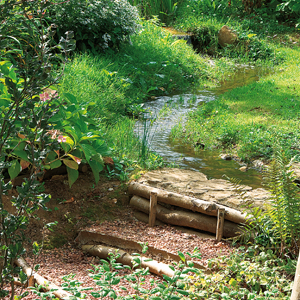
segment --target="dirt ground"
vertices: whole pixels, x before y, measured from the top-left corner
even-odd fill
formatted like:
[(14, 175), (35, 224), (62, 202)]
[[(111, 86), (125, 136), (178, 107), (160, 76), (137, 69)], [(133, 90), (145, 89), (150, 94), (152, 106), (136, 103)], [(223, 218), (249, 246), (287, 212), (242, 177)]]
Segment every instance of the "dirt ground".
[[(90, 265), (98, 260), (81, 251), (80, 246), (74, 242), (80, 230), (90, 228), (108, 234), (141, 240), (145, 237), (145, 241), (150, 244), (163, 246), (167, 250), (173, 253), (191, 251), (196, 245), (201, 251), (204, 265), (208, 259), (221, 255), (228, 255), (232, 250), (230, 243), (226, 242), (217, 243), (212, 236), (208, 238), (191, 233), (184, 233), (171, 226), (158, 226), (153, 229), (135, 219), (132, 210), (129, 206), (129, 197), (126, 184), (117, 180), (109, 180), (104, 175), (96, 185), (92, 173), (88, 171), (80, 176), (70, 189), (67, 180), (67, 175), (56, 175), (44, 182), (45, 192), (51, 194), (51, 200), (47, 205), (50, 211), (38, 211), (39, 220), (33, 219), (26, 233), (32, 242), (44, 243), (42, 254), (36, 259), (32, 257), (29, 244), (26, 261), (31, 265), (40, 264), (39, 274), (54, 283), (60, 285), (62, 276), (72, 273), (76, 274), (76, 279), (84, 283), (84, 286), (94, 286), (86, 271)], [(154, 180), (154, 184), (159, 186), (157, 176), (161, 175), (161, 181), (170, 182), (171, 178), (179, 184), (187, 178), (187, 172), (177, 169), (169, 169), (143, 175), (138, 181), (151, 181), (149, 175)], [(43, 228), (45, 223), (57, 222), (52, 231)], [(37, 299), (31, 292), (25, 299)], [(199, 176), (205, 180), (207, 186), (208, 180)], [(218, 187), (219, 192), (223, 190)], [(167, 179), (165, 174), (169, 174)], [(156, 177), (155, 181), (152, 176)], [(149, 278), (153, 278), (152, 274)]]
[[(126, 191), (127, 188), (125, 184), (117, 180), (110, 180), (103, 176), (101, 177), (99, 183), (95, 184), (94, 178), (92, 173), (89, 171), (85, 173), (80, 173), (78, 180), (70, 188), (67, 179), (67, 175), (54, 175), (51, 179), (44, 182), (45, 192), (51, 195), (51, 199), (47, 206), (50, 211), (44, 211), (40, 209), (37, 213), (40, 220), (32, 219), (27, 234), (34, 241), (39, 243), (44, 242), (44, 249), (51, 249), (58, 248), (66, 244), (73, 243), (80, 229), (92, 224), (99, 224), (106, 220), (113, 220), (117, 218), (125, 219), (131, 215), (130, 209), (127, 205), (129, 200)], [(52, 227), (53, 231), (44, 228), (44, 224), (55, 222), (58, 223)], [(12, 194), (16, 194), (16, 190), (13, 190)], [(6, 198), (6, 203), (9, 203), (8, 198)]]

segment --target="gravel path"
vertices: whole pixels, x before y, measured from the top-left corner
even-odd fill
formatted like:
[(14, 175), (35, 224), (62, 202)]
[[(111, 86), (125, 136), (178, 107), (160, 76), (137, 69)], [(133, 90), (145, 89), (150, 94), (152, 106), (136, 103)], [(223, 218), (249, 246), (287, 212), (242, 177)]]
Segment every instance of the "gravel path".
[[(201, 256), (200, 262), (205, 265), (209, 259), (222, 255), (228, 255), (232, 249), (229, 243), (223, 241), (218, 243), (212, 239), (204, 239), (195, 234), (185, 233), (170, 226), (158, 226), (151, 228), (146, 224), (134, 220), (116, 221), (110, 222), (106, 221), (99, 225), (86, 228), (91, 231), (104, 233), (145, 243), (156, 248), (166, 250), (175, 254), (179, 251), (184, 253), (188, 252), (192, 253), (195, 246), (200, 250)], [(60, 286), (63, 282), (61, 277), (70, 274), (76, 274), (74, 279), (83, 282), (82, 287), (92, 287), (99, 290), (89, 276), (87, 270), (91, 268), (91, 264), (98, 264), (98, 258), (92, 257), (87, 255), (72, 245), (68, 245), (63, 248), (45, 251), (34, 261), (31, 257), (26, 259), (30, 266), (37, 264), (41, 265), (40, 266), (38, 273), (48, 280)], [(120, 285), (127, 287), (128, 291), (119, 291), (117, 295), (127, 295), (134, 292), (127, 281), (121, 280)], [(150, 287), (150, 279), (161, 281), (161, 278), (153, 275), (148, 275), (143, 286), (146, 289)], [(31, 293), (23, 299), (27, 300), (34, 299), (38, 299), (38, 297)], [(88, 295), (86, 299), (96, 299), (89, 295), (91, 291), (85, 291)], [(127, 273), (120, 272), (122, 275)], [(159, 260), (156, 256), (155, 259)]]

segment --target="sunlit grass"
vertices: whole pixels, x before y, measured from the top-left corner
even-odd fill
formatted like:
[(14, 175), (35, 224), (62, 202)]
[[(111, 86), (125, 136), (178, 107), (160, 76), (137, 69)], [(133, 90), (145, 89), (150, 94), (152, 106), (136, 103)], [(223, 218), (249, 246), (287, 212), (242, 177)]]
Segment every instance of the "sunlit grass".
[(206, 148), (213, 148), (217, 147), (226, 149), (230, 148), (232, 152), (238, 155), (245, 161), (249, 161), (253, 159), (259, 158), (267, 160), (271, 157), (274, 145), (279, 142), (289, 157), (299, 154), (300, 146), (300, 128), (299, 124), (300, 114), (300, 53), (299, 49), (287, 49), (279, 49), (286, 54), (287, 59), (284, 65), (279, 66), (277, 71), (273, 74), (269, 75), (250, 85), (234, 89), (222, 95), (216, 100), (203, 105), (196, 111), (191, 113), (185, 128), (186, 133), (182, 135), (183, 127), (179, 126), (173, 130), (173, 137), (179, 137), (184, 138), (187, 143), (196, 144), (199, 142), (205, 144)]

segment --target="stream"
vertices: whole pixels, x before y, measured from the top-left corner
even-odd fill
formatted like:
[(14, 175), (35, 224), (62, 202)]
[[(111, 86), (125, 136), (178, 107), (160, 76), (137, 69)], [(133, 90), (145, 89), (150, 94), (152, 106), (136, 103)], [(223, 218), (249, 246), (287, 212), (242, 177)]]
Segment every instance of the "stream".
[(267, 72), (261, 68), (250, 66), (240, 66), (235, 74), (234, 78), (224, 81), (220, 86), (210, 90), (205, 90), (199, 91), (195, 94), (187, 94), (159, 97), (152, 101), (146, 102), (143, 108), (149, 112), (145, 114), (146, 121), (137, 121), (135, 130), (141, 139), (146, 137), (149, 148), (161, 156), (168, 162), (172, 163), (181, 168), (199, 171), (207, 175), (208, 179), (217, 178), (224, 178), (224, 175), (240, 180), (242, 184), (248, 185), (254, 188), (258, 188), (262, 187), (261, 180), (262, 178), (261, 173), (254, 169), (250, 169), (245, 172), (238, 170), (242, 166), (234, 160), (224, 160), (220, 158), (220, 150), (201, 150), (195, 153), (193, 147), (179, 142), (171, 142), (170, 137), (171, 129), (180, 122), (184, 123), (186, 116), (190, 110), (194, 110), (203, 102), (216, 100), (217, 96), (231, 89), (238, 87), (247, 85), (258, 80), (261, 76), (266, 74)]

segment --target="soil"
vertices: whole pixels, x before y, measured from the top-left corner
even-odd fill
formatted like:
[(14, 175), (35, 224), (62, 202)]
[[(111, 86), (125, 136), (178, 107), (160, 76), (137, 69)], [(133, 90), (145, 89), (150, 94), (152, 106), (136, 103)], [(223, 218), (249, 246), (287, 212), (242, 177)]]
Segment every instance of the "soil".
[[(92, 173), (88, 171), (81, 174), (70, 189), (67, 180), (67, 175), (55, 175), (49, 180), (44, 182), (45, 192), (51, 194), (52, 198), (48, 205), (49, 211), (38, 211), (39, 220), (33, 219), (26, 234), (33, 241), (44, 244), (42, 253), (36, 258), (31, 255), (30, 245), (27, 245), (27, 262), (31, 265), (40, 264), (39, 274), (54, 283), (60, 285), (62, 281), (61, 277), (72, 273), (76, 275), (75, 279), (84, 282), (83, 286), (95, 286), (87, 271), (92, 263), (96, 264), (99, 260), (82, 252), (79, 245), (74, 242), (80, 230), (88, 228), (110, 234), (146, 242), (150, 244), (157, 245), (173, 253), (191, 251), (196, 246), (200, 249), (202, 258), (200, 263), (207, 264), (207, 260), (221, 255), (228, 255), (232, 250), (230, 243), (223, 241), (217, 244), (213, 236), (185, 233), (171, 226), (157, 226), (153, 229), (135, 219), (133, 212), (129, 205), (129, 198), (126, 184), (117, 180), (110, 180), (103, 176), (96, 185)], [(202, 173), (190, 171), (190, 178), (186, 171), (177, 169), (167, 169), (147, 173), (138, 180), (145, 183), (151, 176), (153, 184), (159, 186), (158, 181), (169, 183), (172, 176), (174, 184), (167, 184), (168, 188), (178, 192), (178, 185), (185, 186), (185, 179), (195, 183), (195, 172), (208, 184)], [(45, 223), (57, 222), (52, 231), (43, 227)], [(162, 280), (153, 275), (147, 277), (145, 288), (149, 285), (149, 279)], [(32, 292), (23, 299), (35, 299)], [(120, 295), (134, 292), (129, 286), (129, 290)], [(188, 192), (192, 193), (189, 185)], [(127, 285), (124, 281), (121, 285)], [(218, 191), (222, 190), (219, 185)], [(7, 208), (9, 202), (7, 197)], [(12, 193), (16, 193), (15, 189)]]

